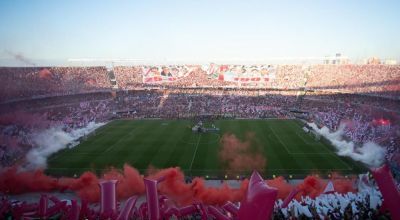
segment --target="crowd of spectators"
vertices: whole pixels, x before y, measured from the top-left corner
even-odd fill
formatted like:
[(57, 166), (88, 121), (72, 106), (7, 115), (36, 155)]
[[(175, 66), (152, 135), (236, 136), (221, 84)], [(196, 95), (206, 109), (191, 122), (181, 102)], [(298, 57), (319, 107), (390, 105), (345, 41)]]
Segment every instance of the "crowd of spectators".
[(141, 86), (143, 82), (142, 75), (142, 68), (138, 67), (121, 66), (117, 66), (113, 68), (114, 74), (119, 87), (121, 88), (130, 89), (136, 88)]
[[(210, 68), (206, 66), (193, 68), (191, 73), (177, 81), (171, 82), (160, 82), (155, 86), (193, 87), (248, 87), (252, 85), (258, 88), (293, 89), (305, 88), (322, 91), (355, 93), (372, 96), (385, 97), (395, 99), (399, 99), (400, 83), (400, 66), (382, 65), (313, 65), (309, 66), (299, 65), (277, 65), (274, 69), (273, 77), (269, 79), (269, 83), (250, 84), (246, 84), (223, 80), (214, 71), (210, 73)], [(115, 67), (118, 86), (122, 89), (129, 89), (150, 86), (142, 81), (145, 76), (145, 71), (140, 67)], [(238, 65), (232, 65), (233, 69)], [(231, 67), (228, 65), (222, 65), (224, 66)], [(261, 69), (257, 66), (253, 67)]]
[(329, 194), (323, 194), (313, 199), (309, 197), (303, 197), (299, 200), (292, 200), (289, 204), (287, 208), (281, 208), (283, 201), (279, 200), (276, 202), (274, 211), (273, 218), (277, 220), (284, 219), (327, 219), (336, 220), (343, 219), (350, 220), (373, 219), (391, 219), (389, 212), (383, 212), (379, 209), (382, 205), (382, 197), (379, 191), (372, 187), (367, 190), (359, 189), (359, 193), (354, 193), (350, 192), (346, 194), (333, 193)]
[(310, 71), (307, 77), (307, 88), (317, 89), (339, 91), (347, 91), (353, 93), (373, 95), (384, 97), (394, 98), (398, 100), (400, 95), (399, 93), (400, 89), (400, 65), (352, 65), (319, 65), (311, 66)]
[(294, 92), (280, 91), (237, 90), (239, 89), (223, 90), (201, 89), (180, 89), (156, 90), (147, 90), (124, 92), (118, 93), (118, 109), (123, 109), (123, 113), (130, 111), (132, 117), (139, 118), (147, 118), (151, 117), (164, 118), (168, 117), (171, 118), (190, 117), (196, 115), (215, 115), (244, 118), (287, 117), (288, 109), (293, 105), (296, 100)]
[(13, 67), (0, 67), (0, 79), (1, 83), (0, 90), (0, 102), (18, 100), (30, 98), (60, 95), (66, 95), (80, 93), (99, 91), (111, 88), (111, 84), (107, 74), (107, 68), (99, 66), (101, 67), (29, 67), (25, 68)]
[[(123, 90), (154, 87), (163, 88), (175, 87), (180, 88), (200, 87), (204, 88), (237, 87), (249, 87), (293, 90), (304, 88), (320, 91), (341, 92), (354, 93), (372, 96), (385, 97), (398, 100), (400, 96), (400, 65), (357, 65), (347, 64), (345, 65), (279, 65), (273, 66), (273, 74), (267, 73), (263, 77), (270, 77), (268, 83), (249, 84), (223, 80), (216, 72), (210, 73), (210, 68), (206, 66), (194, 65), (150, 66), (117, 66), (112, 69), (113, 74), (103, 66), (95, 67), (26, 67), (22, 68), (0, 67), (0, 79), (1, 83), (0, 92), (0, 102), (3, 102), (28, 98), (82, 93), (103, 90), (110, 90), (114, 88), (111, 75), (115, 76), (116, 86)], [(173, 80), (163, 80), (146, 82), (146, 78), (157, 74), (163, 79), (173, 78)], [(251, 66), (262, 75), (264, 66)], [(238, 65), (232, 65), (233, 69)], [(164, 73), (165, 69), (169, 72)]]
[(385, 98), (374, 96), (368, 96), (360, 94), (348, 93), (344, 93), (328, 91), (312, 90), (314, 91), (307, 91), (305, 96), (307, 99), (311, 99), (319, 101), (324, 101), (328, 103), (338, 103), (346, 105), (356, 105), (361, 108), (368, 109), (368, 108), (373, 109), (378, 109), (382, 110), (386, 112), (399, 112), (400, 107), (400, 103), (398, 100)]

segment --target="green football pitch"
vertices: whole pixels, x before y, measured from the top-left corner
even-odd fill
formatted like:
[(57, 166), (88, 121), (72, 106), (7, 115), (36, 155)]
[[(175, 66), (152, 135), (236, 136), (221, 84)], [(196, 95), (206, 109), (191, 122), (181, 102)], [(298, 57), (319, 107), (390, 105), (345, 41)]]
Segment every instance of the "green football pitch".
[(232, 171), (228, 170), (218, 155), (221, 148), (221, 138), (223, 134), (230, 133), (244, 141), (247, 132), (252, 132), (266, 159), (266, 166), (262, 172), (265, 177), (270, 177), (274, 175), (281, 175), (294, 178), (301, 178), (310, 173), (318, 174), (325, 176), (332, 172), (338, 172), (342, 174), (357, 174), (367, 170), (361, 163), (353, 161), (349, 158), (336, 155), (333, 148), (328, 142), (316, 140), (313, 136), (304, 132), (299, 121), (274, 119), (262, 120), (231, 120), (219, 120), (212, 122), (221, 130), (217, 133), (194, 133), (190, 130), (194, 122), (186, 120), (119, 120), (113, 121), (101, 127), (83, 140), (76, 147), (58, 152), (49, 158), (47, 173), (58, 176), (70, 176), (87, 171), (92, 171), (99, 173), (111, 167), (120, 168), (126, 163), (136, 168), (143, 174), (149, 166), (157, 168), (180, 167), (187, 176), (199, 176), (218, 179), (223, 178), (235, 179), (240, 175), (248, 175), (252, 170)]

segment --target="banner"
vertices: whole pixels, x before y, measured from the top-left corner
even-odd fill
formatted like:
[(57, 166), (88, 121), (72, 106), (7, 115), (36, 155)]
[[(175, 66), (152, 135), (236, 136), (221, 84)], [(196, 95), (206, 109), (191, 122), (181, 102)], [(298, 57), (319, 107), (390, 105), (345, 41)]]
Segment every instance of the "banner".
[(145, 66), (141, 67), (141, 72), (143, 76), (143, 83), (148, 83), (152, 84), (157, 83), (167, 83), (174, 82), (186, 76), (195, 69), (193, 67), (185, 66), (169, 65), (171, 66)]
[(271, 65), (219, 65), (211, 63), (207, 68), (207, 74), (212, 78), (220, 80), (220, 81), (235, 82), (241, 85), (256, 86), (261, 85), (265, 85), (275, 79), (276, 75), (276, 68)]

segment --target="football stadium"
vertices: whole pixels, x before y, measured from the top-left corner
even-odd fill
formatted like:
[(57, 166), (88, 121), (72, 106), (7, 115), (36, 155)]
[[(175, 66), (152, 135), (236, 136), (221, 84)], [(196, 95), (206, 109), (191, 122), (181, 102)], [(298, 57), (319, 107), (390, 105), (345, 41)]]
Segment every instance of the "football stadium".
[(42, 0), (27, 2), (4, 0), (0, 5), (0, 219), (143, 220), (191, 219), (196, 220), (339, 219), (400, 219), (400, 49), (396, 43), (399, 3), (386, 1), (357, 3), (340, 0), (330, 6), (322, 1), (248, 1), (122, 1), (53, 1)]

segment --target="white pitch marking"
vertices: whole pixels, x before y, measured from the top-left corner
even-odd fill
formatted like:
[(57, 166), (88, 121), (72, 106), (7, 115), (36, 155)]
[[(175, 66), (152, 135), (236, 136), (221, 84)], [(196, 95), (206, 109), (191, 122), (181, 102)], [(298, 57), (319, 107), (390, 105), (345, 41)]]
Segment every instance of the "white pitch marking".
[(200, 134), (197, 142), (195, 151), (193, 155), (193, 157), (191, 161), (191, 163), (189, 169), (190, 171), (192, 168), (192, 166), (197, 153), (198, 147), (200, 142), (201, 136), (203, 134)]

